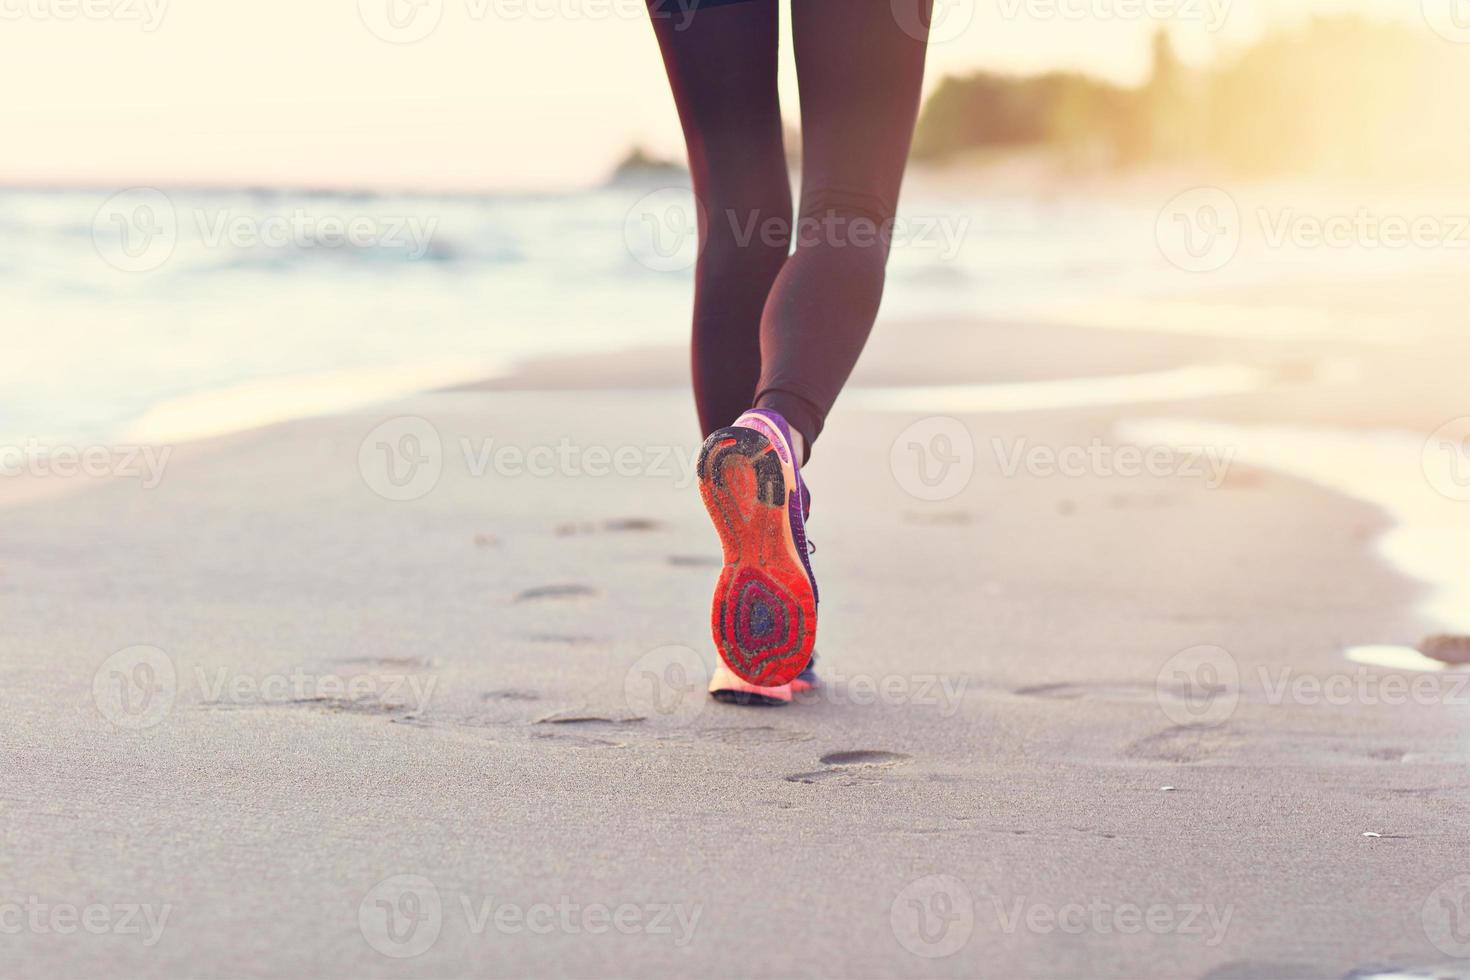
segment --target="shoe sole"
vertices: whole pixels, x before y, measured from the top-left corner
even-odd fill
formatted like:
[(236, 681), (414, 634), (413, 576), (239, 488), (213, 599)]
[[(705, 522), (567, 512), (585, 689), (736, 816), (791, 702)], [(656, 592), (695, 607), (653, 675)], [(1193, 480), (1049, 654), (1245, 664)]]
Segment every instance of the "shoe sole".
[(748, 706), (782, 706), (790, 703), (798, 682), (776, 687), (764, 687), (751, 684), (741, 679), (722, 663), (715, 668), (708, 691), (712, 698), (720, 703)]
[(812, 690), (815, 685), (798, 679), (790, 684), (777, 687), (760, 687), (752, 685), (732, 676), (723, 681), (712, 684), (709, 693), (714, 700), (721, 703), (744, 706), (777, 707), (791, 704), (793, 700)]
[(774, 696), (750, 691), (734, 689), (725, 689), (710, 692), (712, 698), (717, 702), (741, 706), (768, 707), (780, 707), (790, 704), (791, 698), (788, 690), (785, 696)]
[(723, 567), (713, 595), (711, 621), (713, 638), (722, 660), (742, 680), (761, 687), (777, 687), (791, 682), (808, 665), (816, 638), (816, 598), (791, 534), (788, 509), (789, 488), (795, 480), (766, 436), (753, 429), (733, 426), (713, 433), (702, 447), (698, 469), (701, 496), (723, 544)]

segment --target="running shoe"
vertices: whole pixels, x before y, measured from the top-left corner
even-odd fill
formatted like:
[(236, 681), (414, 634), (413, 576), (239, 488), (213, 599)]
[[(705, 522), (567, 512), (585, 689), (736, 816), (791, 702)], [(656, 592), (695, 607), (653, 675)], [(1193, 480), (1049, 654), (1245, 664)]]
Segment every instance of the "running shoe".
[(731, 426), (714, 432), (703, 445), (698, 466), (700, 492), (723, 545), (724, 565), (713, 595), (711, 623), (714, 642), (724, 664), (741, 681), (760, 688), (779, 688), (794, 681), (809, 664), (815, 642), (818, 596), (804, 526), (811, 503), (792, 446), (789, 426), (778, 412), (753, 408)]

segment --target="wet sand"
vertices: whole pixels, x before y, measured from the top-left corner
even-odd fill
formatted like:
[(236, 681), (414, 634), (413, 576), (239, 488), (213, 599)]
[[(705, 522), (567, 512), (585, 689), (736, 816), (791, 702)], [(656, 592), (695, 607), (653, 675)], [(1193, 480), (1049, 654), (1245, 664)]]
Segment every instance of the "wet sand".
[[(1144, 418), (1397, 429), (1425, 434), (1463, 411), (1465, 341), (1437, 345), (1285, 342), (960, 322), (882, 328), (858, 381), (864, 388), (1153, 372), (1226, 360), (1262, 370), (1260, 390), (1195, 399), (955, 415), (973, 441), (973, 475), (960, 482), (924, 410), (839, 409), (811, 468), (823, 620), (818, 655), (830, 684), (805, 704), (762, 710), (714, 704), (693, 688), (708, 661), (707, 594), (719, 553), (686, 471), (697, 442), (675, 352), (528, 369), (518, 378), (255, 431), (176, 457), (154, 490), (120, 479), (10, 505), (0, 526), (0, 691), (4, 692), (1, 903), (49, 906), (0, 944), (5, 976), (727, 976), (1342, 977), (1355, 970), (1470, 972), (1440, 900), (1459, 900), (1470, 799), (1470, 695), (1448, 671), (1425, 696), (1395, 703), (1383, 679), (1425, 677), (1348, 662), (1348, 645), (1413, 642), (1436, 627), (1418, 610), (1427, 588), (1384, 562), (1375, 544), (1394, 527), (1384, 511), (1312, 483), (1235, 459), (1216, 482), (1175, 455), (1168, 472), (1121, 475), (1115, 453), (1071, 476), (1029, 452), (1117, 448), (1121, 425)], [(54, 907), (102, 906), (96, 934), (50, 918)], [(1314, 297), (1319, 309), (1353, 311), (1363, 304), (1346, 289)], [(954, 350), (928, 375), (907, 352)], [(121, 906), (137, 906), (138, 932), (121, 928)]]

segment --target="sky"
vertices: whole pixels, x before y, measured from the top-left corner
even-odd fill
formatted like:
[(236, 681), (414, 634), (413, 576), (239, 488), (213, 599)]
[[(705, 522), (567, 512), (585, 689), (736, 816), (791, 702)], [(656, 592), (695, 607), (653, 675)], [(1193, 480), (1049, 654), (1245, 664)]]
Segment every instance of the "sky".
[[(596, 184), (634, 142), (669, 158), (683, 155), (679, 130), (642, 0), (0, 0), (0, 131), (5, 133), (0, 182), (11, 184), (232, 184), (395, 189), (548, 189)], [(1197, 64), (1224, 57), (1272, 24), (1299, 19), (1315, 9), (1422, 20), (1419, 0), (938, 0), (927, 85), (932, 88), (942, 76), (984, 69), (1027, 73), (1065, 67), (1125, 82), (1138, 82), (1147, 71), (1150, 34), (1167, 26), (1184, 58)], [(797, 87), (783, 30), (782, 101), (794, 122)], [(1426, 6), (1462, 0), (1421, 0)]]

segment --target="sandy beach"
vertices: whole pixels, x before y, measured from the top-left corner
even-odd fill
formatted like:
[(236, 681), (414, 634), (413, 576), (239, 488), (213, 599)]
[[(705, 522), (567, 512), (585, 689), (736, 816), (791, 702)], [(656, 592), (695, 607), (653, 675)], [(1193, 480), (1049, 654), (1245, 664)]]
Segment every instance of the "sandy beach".
[[(1296, 341), (1029, 322), (884, 322), (810, 467), (822, 605), (819, 692), (780, 710), (709, 702), (707, 600), (719, 553), (688, 475), (697, 440), (678, 349), (528, 364), (506, 378), (178, 447), (156, 487), (119, 477), (38, 496), (14, 481), (0, 527), (0, 690), (5, 693), (0, 974), (16, 977), (996, 976), (1225, 978), (1470, 975), (1457, 904), (1465, 894), (1470, 704), (1465, 674), (1365, 667), (1343, 656), (1356, 644), (1411, 644), (1439, 628), (1420, 608), (1434, 588), (1386, 562), (1379, 546), (1395, 522), (1368, 500), (1251, 460), (1261, 426), (1424, 437), (1463, 411), (1465, 341), (1443, 317), (1452, 279), (1235, 294), (1230, 308), (1245, 320), (1307, 308), (1332, 323), (1372, 315), (1446, 325), (1431, 357), (1410, 341)], [(1046, 388), (1049, 408), (934, 412), (922, 388), (958, 384), (982, 404), (984, 386), (1040, 384), (1136, 375), (1135, 398), (1098, 400), (1086, 387)], [(1245, 386), (1192, 398), (1152, 394), (1148, 378), (1203, 365), (1249, 367)], [(1126, 446), (1129, 427), (1206, 421), (1228, 436), (1210, 447)], [(1381, 477), (1434, 492), (1414, 467)]]

